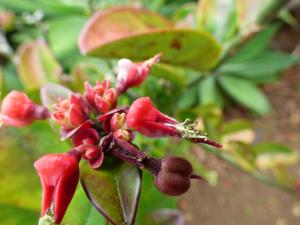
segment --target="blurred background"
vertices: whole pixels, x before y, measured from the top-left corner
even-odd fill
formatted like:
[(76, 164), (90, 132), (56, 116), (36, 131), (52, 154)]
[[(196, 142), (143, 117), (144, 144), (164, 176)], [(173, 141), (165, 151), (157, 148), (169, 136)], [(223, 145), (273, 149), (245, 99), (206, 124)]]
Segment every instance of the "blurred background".
[[(223, 150), (219, 151), (208, 147), (165, 139), (146, 139), (137, 135), (135, 143), (150, 154), (160, 157), (171, 153), (188, 158), (198, 174), (204, 177), (205, 182), (193, 181), (191, 190), (178, 199), (164, 196), (156, 192), (149, 175), (144, 174), (141, 200), (136, 224), (167, 225), (267, 225), (298, 225), (300, 220), (300, 166), (299, 162), (300, 142), (300, 0), (202, 0), (198, 1), (184, 0), (76, 0), (0, 0), (0, 101), (11, 89), (24, 90), (35, 102), (40, 102), (39, 89), (48, 82), (58, 83), (78, 92), (83, 92), (83, 83), (86, 79), (92, 83), (106, 78), (115, 83), (117, 61), (121, 58), (128, 58), (134, 61), (144, 60), (159, 52), (164, 54), (161, 62), (153, 68), (149, 77), (140, 87), (132, 89), (120, 100), (120, 104), (129, 104), (138, 96), (150, 96), (161, 111), (183, 121), (186, 117), (197, 121), (209, 137), (223, 144)], [(70, 143), (60, 141), (57, 129), (46, 121), (21, 129), (0, 129), (0, 225), (27, 225), (37, 224), (40, 209), (41, 189), (38, 178), (33, 167), (33, 162), (42, 155), (47, 153), (64, 152), (70, 148)], [(82, 189), (79, 188), (62, 224), (73, 225), (100, 225), (106, 223), (89, 203)], [(93, 21), (89, 29), (82, 29), (97, 11), (105, 15)]]

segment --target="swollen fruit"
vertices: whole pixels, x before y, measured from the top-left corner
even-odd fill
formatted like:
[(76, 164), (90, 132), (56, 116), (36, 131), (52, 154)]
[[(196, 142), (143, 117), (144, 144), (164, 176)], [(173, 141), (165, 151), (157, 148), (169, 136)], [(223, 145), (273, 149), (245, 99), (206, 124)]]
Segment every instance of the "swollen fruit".
[(178, 157), (167, 157), (161, 160), (161, 167), (159, 171), (155, 177), (155, 185), (159, 191), (167, 195), (173, 196), (177, 196), (185, 193), (189, 189), (190, 185), (190, 179), (192, 175), (193, 171), (191, 164), (186, 160), (182, 158)]

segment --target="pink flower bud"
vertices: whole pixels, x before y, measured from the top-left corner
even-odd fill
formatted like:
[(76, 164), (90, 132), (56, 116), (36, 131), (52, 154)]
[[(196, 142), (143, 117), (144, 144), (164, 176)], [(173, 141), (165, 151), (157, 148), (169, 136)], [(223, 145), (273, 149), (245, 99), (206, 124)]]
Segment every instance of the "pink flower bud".
[(83, 129), (77, 132), (72, 136), (72, 140), (74, 145), (77, 146), (84, 144), (96, 144), (99, 142), (100, 138), (98, 133), (95, 129), (91, 128), (85, 128), (87, 129)]
[(31, 101), (25, 93), (17, 91), (11, 91), (3, 100), (1, 108), (1, 122), (5, 125), (11, 126), (20, 127), (32, 124), (35, 120), (40, 119), (47, 119), (49, 115), (48, 108), (38, 105)]
[(119, 95), (120, 94), (126, 92), (129, 88), (137, 86), (141, 84), (146, 78), (149, 74), (152, 66), (159, 61), (162, 55), (161, 52), (153, 57), (143, 62), (138, 63), (134, 63), (128, 59), (121, 59), (118, 63), (118, 76), (116, 88)]
[(175, 119), (171, 118), (157, 110), (152, 103), (149, 97), (141, 97), (134, 101), (131, 105), (127, 114), (127, 118), (126, 122), (128, 127), (139, 132), (144, 135), (150, 137), (178, 136), (181, 136), (173, 125), (179, 123)]
[(113, 131), (123, 128), (125, 128), (126, 124), (126, 114), (124, 113), (115, 113), (112, 117), (110, 121), (110, 125), (111, 131)]
[(108, 133), (111, 132), (111, 125), (110, 121), (114, 114), (119, 113), (127, 113), (129, 108), (128, 106), (123, 106), (125, 107), (117, 108), (112, 110), (107, 113), (103, 114), (98, 117), (97, 118), (98, 121), (102, 123), (104, 131)]
[(39, 175), (43, 190), (41, 215), (44, 216), (47, 212), (53, 205), (53, 211), (56, 224), (57, 222), (59, 225), (72, 199), (76, 189), (79, 179), (79, 153), (73, 150), (72, 152), (61, 154), (52, 154), (46, 155), (37, 160), (34, 165)]
[(95, 113), (106, 113), (115, 107), (117, 103), (117, 94), (115, 89), (111, 88), (110, 89), (110, 85), (109, 81), (105, 80), (101, 83), (98, 81), (95, 86), (94, 89), (87, 81), (85, 84), (85, 96), (89, 104)]
[(70, 98), (66, 100), (59, 101), (57, 105), (55, 107), (54, 106), (55, 110), (52, 114), (51, 112), (51, 117), (64, 128), (67, 129), (73, 129), (79, 126), (85, 122), (87, 120), (88, 116), (88, 107), (83, 98), (79, 95), (75, 94), (71, 94)]
[(100, 147), (92, 144), (82, 144), (75, 149), (78, 149), (81, 153), (82, 157), (88, 161), (89, 165), (93, 168), (98, 168), (101, 166), (104, 159), (104, 153)]
[(134, 139), (134, 135), (133, 134), (130, 130), (124, 129), (118, 129), (114, 131), (113, 132), (113, 136), (116, 138), (122, 139), (126, 141), (130, 142)]

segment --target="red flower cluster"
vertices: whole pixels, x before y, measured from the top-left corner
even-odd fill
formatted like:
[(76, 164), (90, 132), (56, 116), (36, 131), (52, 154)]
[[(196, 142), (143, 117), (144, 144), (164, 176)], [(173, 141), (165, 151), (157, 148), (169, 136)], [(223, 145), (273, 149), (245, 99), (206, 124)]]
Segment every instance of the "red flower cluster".
[[(209, 141), (189, 123), (180, 123), (176, 120), (160, 112), (152, 103), (149, 97), (141, 97), (134, 101), (130, 107), (124, 107), (116, 108), (119, 95), (130, 88), (141, 84), (148, 75), (153, 64), (160, 60), (161, 53), (144, 62), (134, 63), (126, 59), (120, 59), (118, 79), (115, 88), (111, 88), (110, 81), (97, 82), (94, 88), (86, 81), (84, 95), (73, 93), (66, 99), (58, 99), (53, 111), (49, 116), (61, 126), (61, 134), (62, 140), (70, 138), (74, 146), (68, 153), (46, 155), (36, 161), (34, 165), (39, 174), (43, 189), (42, 217), (50, 211), (54, 214), (55, 223), (60, 223), (73, 196), (79, 179), (79, 159), (86, 159), (92, 168), (99, 168), (103, 162), (105, 154), (109, 154), (122, 160), (135, 164), (140, 167), (155, 171), (154, 175), (164, 174), (172, 174), (173, 178), (179, 177), (188, 185), (179, 192), (170, 191), (168, 185), (173, 182), (165, 182), (158, 179), (157, 188), (164, 193), (175, 195), (183, 193), (188, 189), (192, 171), (188, 173), (162, 172), (151, 167), (162, 168), (159, 161), (152, 165), (148, 163), (156, 160), (147, 161), (148, 156), (137, 148), (132, 142), (134, 138), (133, 132), (137, 131), (148, 137), (164, 137), (169, 136), (183, 138), (198, 142), (208, 143), (220, 147), (215, 143)], [(3, 101), (1, 111), (1, 119), (4, 124), (14, 126), (23, 126), (31, 124), (35, 119), (45, 119), (49, 117), (48, 111), (45, 107), (34, 104), (26, 95), (20, 92), (12, 91)]]

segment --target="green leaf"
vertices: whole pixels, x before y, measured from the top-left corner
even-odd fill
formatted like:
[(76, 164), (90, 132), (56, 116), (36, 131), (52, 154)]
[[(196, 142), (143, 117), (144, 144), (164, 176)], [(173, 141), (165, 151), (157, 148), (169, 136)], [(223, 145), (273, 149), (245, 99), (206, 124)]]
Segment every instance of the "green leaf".
[(37, 224), (37, 223), (39, 216), (39, 212), (34, 210), (31, 210), (10, 205), (2, 204), (0, 204), (0, 212), (1, 210), (0, 218), (1, 224), (10, 225), (20, 225), (20, 224), (24, 225), (28, 225)]
[(183, 93), (178, 101), (178, 108), (179, 110), (191, 108), (193, 105), (197, 104), (198, 97), (197, 94), (197, 87), (193, 86), (195, 87), (186, 88), (183, 92)]
[(199, 84), (199, 96), (201, 105), (204, 105), (212, 103), (218, 105), (216, 106), (222, 107), (224, 104), (222, 96), (217, 86), (216, 78), (214, 76), (210, 76), (206, 78), (201, 82)]
[(159, 52), (163, 52), (162, 62), (171, 64), (199, 69), (208, 69), (214, 66), (217, 62), (221, 49), (220, 45), (216, 41), (208, 32), (189, 29), (176, 29), (165, 19), (156, 14), (143, 10), (128, 8), (116, 8), (95, 15), (89, 20), (81, 34), (79, 41), (79, 47), (82, 53), (105, 58), (129, 58), (135, 60), (143, 60), (148, 58)]
[(77, 41), (80, 31), (87, 19), (86, 17), (75, 15), (68, 15), (62, 17), (56, 18), (49, 20), (49, 29), (48, 36), (50, 45), (54, 52), (56, 56), (60, 59), (64, 58), (68, 56), (72, 53), (77, 50), (78, 52)]
[(62, 72), (62, 68), (61, 67), (52, 54), (45, 42), (40, 40), (31, 42), (23, 44), (19, 47), (17, 55), (18, 55), (17, 67), (18, 73), (22, 82), (22, 83), (27, 90), (34, 90), (38, 89), (43, 85), (48, 82), (54, 82), (58, 80)]
[(99, 212), (109, 220), (114, 225), (124, 224), (133, 225), (134, 223), (135, 217), (139, 199), (141, 184), (141, 171), (136, 167), (130, 164), (117, 161), (116, 160), (108, 162), (110, 158), (106, 158), (104, 165), (98, 170), (91, 169), (85, 162), (81, 166), (81, 182), (86, 193), (91, 202)]
[(56, 104), (59, 99), (63, 100), (68, 98), (68, 97), (73, 92), (63, 86), (53, 83), (48, 83), (41, 88), (40, 92), (42, 104), (51, 110), (53, 110), (53, 106)]
[(3, 98), (5, 93), (5, 89), (6, 89), (5, 87), (4, 76), (2, 67), (0, 65), (0, 100), (1, 102)]
[(257, 154), (270, 153), (272, 154), (273, 152), (274, 154), (279, 153), (288, 154), (293, 153), (293, 150), (286, 146), (281, 144), (269, 143), (263, 143), (255, 146), (255, 150)]
[(158, 63), (160, 64), (155, 64), (151, 70), (151, 74), (152, 74), (157, 77), (165, 79), (170, 81), (175, 85), (182, 87), (183, 87), (187, 84), (187, 80), (185, 74), (184, 69), (176, 67), (166, 64)]
[(246, 107), (254, 111), (255, 112), (263, 115), (269, 113), (271, 109), (271, 107), (267, 99), (264, 95), (255, 85), (250, 82), (243, 79), (233, 77), (224, 75), (225, 76), (221, 76), (219, 80), (220, 84), (227, 93), (236, 101)]
[(106, 225), (106, 220), (93, 206), (89, 201), (82, 187), (79, 185), (73, 198), (64, 217), (63, 222), (62, 224), (79, 225)]
[(226, 41), (233, 35), (236, 30), (237, 26), (237, 4), (235, 0), (229, 0), (225, 1), (219, 0), (202, 0), (198, 2), (197, 19), (197, 26), (202, 29), (204, 29), (211, 33), (220, 40)]
[(243, 45), (234, 56), (227, 61), (229, 63), (234, 63), (243, 62), (256, 57), (259, 55), (267, 48), (270, 41), (273, 36), (278, 29), (278, 24), (276, 24), (266, 28), (266, 29), (262, 31), (257, 34)]
[(224, 73), (228, 73), (235, 74), (242, 77), (255, 80), (257, 78), (264, 77), (264, 76), (268, 77), (273, 74), (277, 74), (277, 73), (281, 72), (297, 62), (300, 61), (300, 59), (294, 56), (287, 54), (276, 52), (272, 52), (269, 51), (262, 53), (254, 59), (248, 60), (249, 61), (230, 63), (226, 63), (220, 70)]
[(44, 0), (1, 0), (1, 4), (0, 5), (8, 9), (10, 9), (17, 12), (18, 13), (30, 12), (31, 13), (35, 12), (37, 9), (42, 10), (44, 14), (49, 15), (57, 15), (62, 14), (64, 15), (70, 13), (83, 14), (85, 13), (85, 9), (81, 6), (75, 2), (73, 0), (72, 4), (64, 2), (65, 1), (59, 0), (54, 0), (50, 1)]
[(232, 120), (224, 124), (223, 127), (222, 134), (230, 134), (234, 133), (238, 131), (244, 130), (253, 129), (252, 125), (251, 125), (250, 121), (241, 119), (234, 119), (236, 120)]

